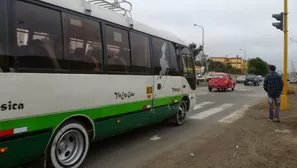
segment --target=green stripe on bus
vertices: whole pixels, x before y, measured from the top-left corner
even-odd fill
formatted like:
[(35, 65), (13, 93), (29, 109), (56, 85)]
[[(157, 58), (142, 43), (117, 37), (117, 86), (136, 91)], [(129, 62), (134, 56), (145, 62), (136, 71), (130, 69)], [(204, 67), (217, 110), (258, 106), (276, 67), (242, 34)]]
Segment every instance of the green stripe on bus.
[[(16, 119), (5, 121), (0, 122), (1, 128), (0, 126), (0, 131), (14, 128), (27, 127), (29, 132), (49, 128), (55, 128), (64, 120), (68, 117), (74, 115), (85, 115), (91, 118), (92, 120), (107, 117), (128, 113), (136, 111), (142, 110), (143, 106), (151, 104), (152, 100), (145, 100), (143, 101), (133, 102), (122, 104), (115, 105), (103, 106), (97, 108), (89, 109), (85, 109), (72, 111), (51, 113), (46, 115), (36, 116), (29, 116), (25, 118)], [(182, 96), (178, 96), (168, 97), (155, 99), (155, 107), (171, 104), (173, 100), (181, 100)]]

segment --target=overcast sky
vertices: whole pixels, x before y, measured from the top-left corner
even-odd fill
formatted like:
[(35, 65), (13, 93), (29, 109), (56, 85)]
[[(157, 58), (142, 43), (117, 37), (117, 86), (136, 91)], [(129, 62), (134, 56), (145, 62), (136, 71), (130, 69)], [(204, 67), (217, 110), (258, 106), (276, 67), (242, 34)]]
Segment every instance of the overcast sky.
[[(230, 57), (238, 55), (243, 57), (243, 53), (240, 48), (246, 49), (247, 58), (260, 57), (269, 63), (274, 64), (281, 70), (283, 66), (283, 33), (271, 25), (274, 20), (271, 15), (274, 13), (279, 13), (283, 11), (283, 0), (129, 0), (133, 5), (132, 13), (134, 18), (157, 28), (169, 31), (175, 34), (188, 43), (194, 42), (201, 45), (201, 29), (198, 27), (192, 27), (194, 23), (201, 25), (205, 28), (205, 53), (211, 56), (224, 56), (228, 55)], [(289, 37), (293, 38), (297, 40), (297, 0), (289, 0)], [(291, 61), (295, 61), (297, 69), (297, 43), (289, 43), (289, 65), (291, 65)]]

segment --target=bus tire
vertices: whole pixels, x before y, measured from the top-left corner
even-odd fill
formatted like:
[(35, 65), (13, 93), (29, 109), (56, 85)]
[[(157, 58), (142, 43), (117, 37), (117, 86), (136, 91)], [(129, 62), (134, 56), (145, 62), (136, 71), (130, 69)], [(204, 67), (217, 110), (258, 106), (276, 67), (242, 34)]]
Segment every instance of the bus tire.
[(183, 125), (186, 119), (186, 114), (188, 110), (188, 104), (186, 100), (184, 99), (182, 99), (180, 103), (179, 108), (175, 116), (174, 123), (177, 126), (179, 126)]
[(47, 150), (47, 158), (46, 162), (49, 168), (79, 168), (83, 163), (87, 155), (90, 145), (90, 141), (88, 133), (85, 125), (81, 122), (72, 119), (72, 120), (67, 121), (60, 126), (54, 134)]

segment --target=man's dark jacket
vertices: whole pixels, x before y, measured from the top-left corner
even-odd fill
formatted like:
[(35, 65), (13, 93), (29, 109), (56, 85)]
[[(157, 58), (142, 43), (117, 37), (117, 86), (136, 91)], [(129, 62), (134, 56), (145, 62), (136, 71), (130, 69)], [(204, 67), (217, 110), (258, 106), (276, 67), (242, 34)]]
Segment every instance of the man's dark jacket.
[(267, 75), (264, 81), (264, 89), (268, 94), (269, 97), (274, 98), (280, 97), (281, 94), (283, 89), (283, 82), (282, 77), (275, 72), (271, 72), (271, 73)]

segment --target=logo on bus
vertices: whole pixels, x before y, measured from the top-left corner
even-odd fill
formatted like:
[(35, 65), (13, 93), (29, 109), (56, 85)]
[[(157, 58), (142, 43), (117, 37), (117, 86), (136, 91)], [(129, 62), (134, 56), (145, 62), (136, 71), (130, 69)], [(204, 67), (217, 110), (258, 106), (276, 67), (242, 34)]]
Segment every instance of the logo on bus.
[(24, 109), (24, 104), (20, 103), (12, 103), (10, 100), (9, 102), (5, 104), (1, 104), (0, 108), (1, 106), (1, 111), (9, 111), (16, 110), (20, 110)]
[(122, 99), (125, 99), (130, 98), (134, 96), (134, 93), (130, 92), (116, 92), (114, 93), (116, 97), (116, 99), (120, 99), (118, 98)]
[(179, 88), (172, 88), (172, 92), (181, 92), (181, 89)]

